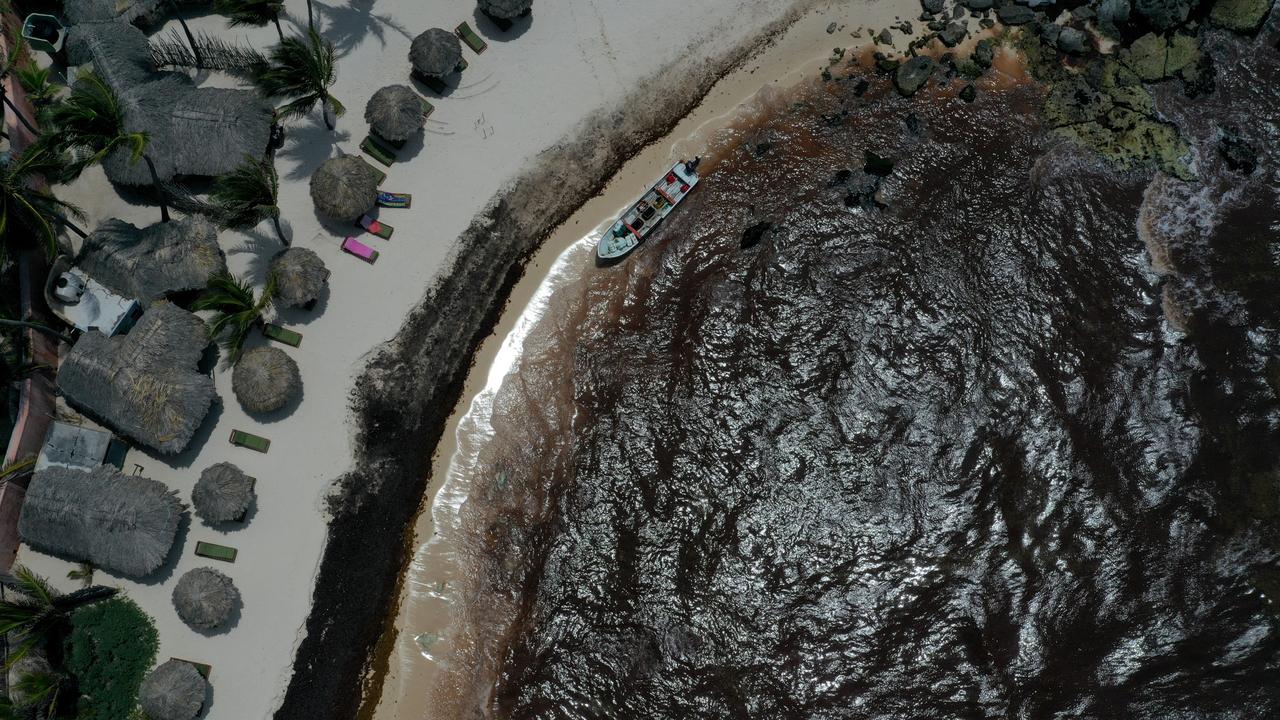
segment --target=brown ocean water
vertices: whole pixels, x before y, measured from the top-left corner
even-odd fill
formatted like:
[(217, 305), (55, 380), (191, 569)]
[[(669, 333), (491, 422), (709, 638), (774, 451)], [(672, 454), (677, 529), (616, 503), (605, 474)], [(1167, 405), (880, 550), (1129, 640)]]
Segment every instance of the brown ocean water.
[[(582, 280), (559, 290), (494, 402), (492, 431), (462, 515), (471, 580), (461, 602), (467, 648), (436, 693), (443, 716), (518, 718), (1280, 718), (1280, 636), (1267, 590), (1280, 546), (1276, 391), (1266, 374), (1280, 351), (1275, 282), (1280, 219), (1276, 126), (1256, 118), (1280, 118), (1277, 58), (1227, 43), (1214, 97), (1192, 101), (1162, 93), (1161, 104), (1194, 145), (1200, 178), (1192, 184), (1116, 171), (1044, 131), (1037, 116), (1042, 91), (1026, 82), (1003, 83), (962, 104), (956, 83), (904, 100), (880, 79), (804, 85), (738, 121), (733, 142), (704, 162), (702, 186), (630, 260), (610, 269), (581, 268)], [(1249, 175), (1225, 167), (1213, 143), (1230, 125), (1261, 150)], [(868, 174), (868, 151), (894, 162), (886, 177)]]

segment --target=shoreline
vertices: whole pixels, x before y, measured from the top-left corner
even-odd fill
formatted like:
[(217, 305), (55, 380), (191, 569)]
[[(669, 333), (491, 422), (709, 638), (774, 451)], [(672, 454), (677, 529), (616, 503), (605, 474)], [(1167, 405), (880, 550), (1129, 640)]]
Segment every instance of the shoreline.
[[(374, 652), (393, 614), (410, 554), (410, 532), (424, 500), (432, 453), (459, 398), (476, 349), (492, 332), (532, 252), (583, 203), (597, 195), (626, 160), (665, 135), (702, 100), (719, 79), (755, 56), (770, 40), (822, 2), (805, 0), (733, 48), (682, 72), (698, 79), (675, 91), (650, 81), (636, 86), (632, 98), (662, 97), (643, 113), (625, 113), (628, 102), (593, 114), (492, 199), (459, 238), (438, 283), (406, 317), (394, 339), (374, 351), (351, 396), (357, 436), (355, 467), (338, 479), (327, 503), (331, 516), (303, 638), (296, 649), (292, 675), (274, 718), (344, 718), (371, 716), (363, 700), (377, 695), (386, 661)], [(328, 651), (334, 645), (348, 650), (341, 658)], [(678, 61), (655, 76), (689, 63)], [(411, 447), (425, 448), (425, 453), (405, 453)], [(565, 167), (576, 169), (566, 178)]]
[[(733, 131), (755, 101), (768, 102), (762, 95), (772, 90), (786, 90), (818, 78), (831, 53), (829, 45), (848, 41), (851, 54), (874, 49), (870, 30), (912, 13), (915, 2), (860, 3), (856, 9), (831, 3), (812, 3), (800, 9), (797, 19), (765, 41), (745, 59), (718, 77), (702, 98), (666, 132), (619, 165), (602, 189), (551, 231), (545, 241), (530, 254), (494, 325), (477, 346), (471, 365), (435, 447), (429, 480), (407, 549), (412, 558), (398, 582), (393, 631), (384, 634), (378, 645), (377, 669), (383, 674), (372, 683), (359, 717), (381, 720), (415, 720), (428, 716), (429, 694), (441, 666), (424, 658), (414, 639), (419, 632), (440, 636), (442, 646), (457, 629), (451, 622), (452, 600), (437, 596), (428, 601), (410, 596), (413, 587), (451, 581), (458, 568), (452, 539), (440, 517), (457, 520), (458, 502), (465, 500), (466, 488), (452, 487), (468, 479), (455, 476), (455, 463), (459, 458), (459, 425), (470, 417), (480, 397), (494, 388), (497, 356), (530, 315), (547, 309), (533, 307), (544, 298), (544, 287), (567, 279), (553, 270), (601, 224), (611, 222), (668, 164), (715, 145), (719, 134)], [(829, 21), (850, 19), (834, 34), (826, 31)], [(851, 38), (855, 18), (863, 28), (862, 37)], [(578, 273), (578, 266), (565, 265), (564, 273)], [(432, 655), (451, 654), (453, 646)]]

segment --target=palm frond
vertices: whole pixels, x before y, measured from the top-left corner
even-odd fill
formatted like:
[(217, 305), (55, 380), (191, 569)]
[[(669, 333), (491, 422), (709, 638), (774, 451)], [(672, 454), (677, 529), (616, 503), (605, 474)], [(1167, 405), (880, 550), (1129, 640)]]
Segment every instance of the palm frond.
[(293, 98), (276, 112), (283, 117), (294, 117), (306, 114), (319, 102), (327, 102), (336, 107), (342, 107), (327, 91), (336, 82), (336, 54), (332, 43), (322, 38), (312, 29), (305, 34), (286, 38), (273, 48), (269, 56), (269, 64), (254, 78), (262, 93), (270, 97)]

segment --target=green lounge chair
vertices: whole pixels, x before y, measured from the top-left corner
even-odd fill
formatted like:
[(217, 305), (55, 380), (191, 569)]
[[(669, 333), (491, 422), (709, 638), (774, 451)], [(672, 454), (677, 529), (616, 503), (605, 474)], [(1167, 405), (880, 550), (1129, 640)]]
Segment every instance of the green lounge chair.
[(250, 449), (263, 453), (267, 453), (270, 446), (270, 440), (262, 437), (238, 430), (232, 430), (230, 437), (231, 444)]
[(455, 68), (455, 72), (461, 73), (466, 70), (469, 66), (469, 64), (465, 58), (461, 59)]
[(171, 657), (170, 660), (180, 662), (186, 663), (194, 667), (206, 680), (208, 679), (212, 669), (211, 665), (188, 660), (176, 657)]
[(424, 121), (427, 120), (434, 111), (434, 105), (424, 98), (421, 98), (423, 112), (422, 116)]
[(263, 325), (263, 334), (268, 338), (296, 348), (299, 347), (303, 337), (300, 333), (287, 329), (275, 324), (268, 323)]
[(488, 47), (486, 42), (477, 34), (472, 30), (468, 23), (464, 21), (460, 25), (455, 28), (455, 32), (461, 40), (469, 46), (472, 50), (478, 54), (483, 53)]
[(203, 541), (198, 541), (196, 545), (195, 555), (211, 559), (234, 563), (238, 553), (238, 549)]
[(370, 164), (359, 155), (355, 156), (359, 158), (377, 175), (376, 185), (380, 185), (386, 178), (386, 173)]
[(360, 149), (377, 161), (385, 166), (391, 166), (395, 161), (394, 153), (388, 149), (383, 147), (370, 135), (364, 138), (360, 146)]

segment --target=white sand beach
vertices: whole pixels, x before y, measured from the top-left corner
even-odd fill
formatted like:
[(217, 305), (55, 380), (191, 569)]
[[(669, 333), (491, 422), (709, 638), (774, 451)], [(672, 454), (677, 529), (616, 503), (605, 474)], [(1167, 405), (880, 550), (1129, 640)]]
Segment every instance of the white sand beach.
[[(160, 660), (175, 657), (211, 664), (213, 695), (204, 717), (217, 720), (270, 717), (281, 701), (312, 600), (312, 587), (325, 541), (324, 499), (332, 481), (351, 466), (353, 432), (348, 405), (353, 383), (371, 350), (394, 337), (406, 314), (448, 266), (455, 239), (494, 195), (542, 152), (571, 136), (587, 114), (619, 103), (635, 85), (678, 60), (698, 61), (727, 51), (786, 14), (793, 5), (777, 0), (578, 0), (536, 3), (532, 22), (525, 31), (503, 34), (475, 15), (470, 0), (353, 0), (345, 4), (315, 1), (318, 27), (340, 49), (339, 80), (332, 91), (348, 108), (331, 133), (316, 114), (287, 126), (287, 140), (277, 155), (283, 221), (294, 245), (316, 250), (332, 272), (327, 295), (313, 311), (283, 311), (278, 321), (305, 334), (300, 348), (287, 350), (300, 366), (304, 392), (301, 402), (265, 419), (247, 416), (231, 394), (229, 369), (218, 368), (215, 378), (220, 399), (188, 450), (172, 458), (132, 449), (124, 469), (166, 483), (187, 502), (200, 471), (219, 461), (231, 461), (258, 479), (256, 509), (243, 529), (215, 531), (193, 516), (183, 528), (166, 566), (145, 583), (99, 574), (96, 581), (121, 587), (156, 619), (160, 638)], [(397, 228), (390, 242), (365, 237), (382, 255), (372, 266), (338, 250), (342, 238), (321, 226), (308, 193), (308, 178), (323, 160), (340, 151), (355, 154), (367, 130), (362, 111), (369, 96), (382, 85), (408, 82), (407, 50), (414, 35), (430, 27), (452, 28), (465, 19), (490, 41), (484, 55), (463, 52), (469, 64), (456, 91), (438, 98), (424, 138), (411, 141), (381, 187), (414, 195), (412, 210), (383, 210), (381, 219)], [(210, 565), (230, 575), (241, 591), (244, 609), (231, 629), (207, 636), (190, 629), (179, 620), (169, 599), (175, 582), (188, 569)], [(142, 226), (159, 220), (158, 208), (122, 201), (97, 167), (58, 194), (86, 209), (92, 226), (114, 216)], [(266, 260), (280, 248), (268, 223), (251, 233), (222, 233), (220, 241), (232, 270), (262, 284)], [(870, 25), (919, 13), (915, 2), (877, 3), (865, 21), (862, 3), (839, 3), (844, 35), (824, 45), (854, 45), (848, 34), (860, 22)], [(211, 13), (190, 19), (191, 27), (265, 48), (277, 39), (273, 27), (227, 29), (224, 19)], [(65, 579), (73, 564), (24, 547), (17, 560), (70, 590), (74, 583)], [(240, 553), (233, 565), (203, 560), (192, 553), (199, 539), (236, 547)], [(268, 455), (231, 446), (226, 439), (233, 428), (270, 438)], [(807, 17), (813, 37), (823, 38), (828, 20), (820, 14)], [(306, 25), (306, 3), (289, 0), (293, 22)], [(195, 76), (203, 84), (232, 86), (232, 78), (203, 73)], [(755, 91), (745, 81), (726, 108)], [(403, 683), (387, 688), (406, 693)], [(428, 449), (405, 447), (406, 454)]]

